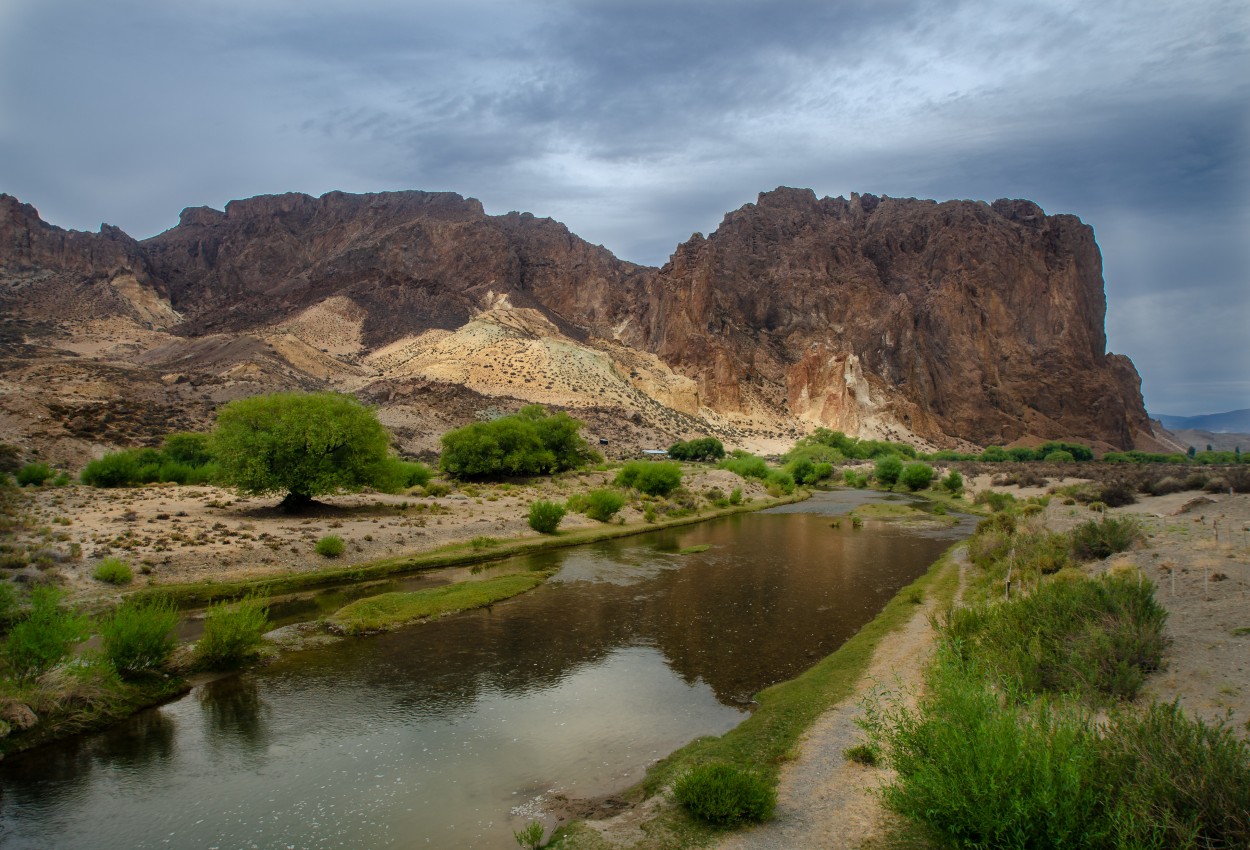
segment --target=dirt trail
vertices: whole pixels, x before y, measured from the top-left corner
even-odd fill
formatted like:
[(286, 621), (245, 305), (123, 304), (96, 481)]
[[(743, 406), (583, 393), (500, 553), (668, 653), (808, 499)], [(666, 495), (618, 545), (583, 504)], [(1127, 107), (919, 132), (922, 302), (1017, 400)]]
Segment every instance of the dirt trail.
[[(782, 770), (778, 790), (779, 803), (774, 820), (743, 832), (729, 835), (717, 845), (718, 850), (792, 850), (796, 848), (856, 848), (880, 833), (888, 815), (872, 792), (891, 779), (891, 771), (855, 764), (844, 757), (845, 750), (863, 741), (864, 735), (855, 722), (863, 715), (863, 699), (875, 690), (917, 689), (936, 640), (929, 620), (936, 603), (932, 599), (920, 606), (904, 628), (881, 642), (864, 677), (851, 695), (819, 717), (800, 744), (800, 756)], [(967, 564), (965, 551), (961, 546), (953, 556), (962, 573)]]

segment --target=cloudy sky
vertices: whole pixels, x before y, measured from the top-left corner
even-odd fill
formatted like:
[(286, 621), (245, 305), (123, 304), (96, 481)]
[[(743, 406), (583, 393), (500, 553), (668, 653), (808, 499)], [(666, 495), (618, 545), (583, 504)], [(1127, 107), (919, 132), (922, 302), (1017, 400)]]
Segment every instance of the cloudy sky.
[(459, 0), (455, 4), (398, 0), (200, 0), (194, 4), (164, 0), (0, 0), (0, 189), (36, 206), (46, 220), (63, 227), (93, 231), (105, 220), (142, 239), (174, 225), (181, 208), (287, 191), (449, 190), (481, 199), (489, 213), (526, 210), (563, 221), (576, 233), (632, 261), (659, 265), (691, 232), (714, 230), (724, 213), (779, 185), (810, 187), (823, 196), (859, 192), (940, 199), (1024, 197), (1052, 212), (1075, 213), (1094, 227), (1104, 255), (1110, 350), (1130, 355), (1143, 376), (1147, 407), (1154, 413), (1195, 414), (1250, 407), (1250, 7), (1242, 0), (1019, 2), (1015, 0), (814, 2), (681, 2), (677, 0)]

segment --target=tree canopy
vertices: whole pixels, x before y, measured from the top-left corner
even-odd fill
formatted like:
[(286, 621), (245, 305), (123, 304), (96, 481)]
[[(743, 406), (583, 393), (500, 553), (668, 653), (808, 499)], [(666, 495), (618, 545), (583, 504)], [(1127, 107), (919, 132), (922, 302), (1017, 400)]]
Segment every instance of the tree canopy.
[(443, 434), (440, 467), (447, 474), (457, 478), (485, 478), (548, 474), (581, 467), (600, 458), (579, 434), (582, 423), (562, 411), (551, 415), (540, 405), (528, 405), (517, 413), (486, 422), (477, 422)]
[(378, 482), (389, 482), (391, 470), (387, 455), (389, 436), (373, 411), (351, 396), (331, 392), (291, 393), (256, 396), (231, 402), (220, 411), (209, 443), (222, 481), (250, 494), (287, 492), (284, 504), (291, 509), (309, 503), (314, 496), (343, 491), (355, 491)]

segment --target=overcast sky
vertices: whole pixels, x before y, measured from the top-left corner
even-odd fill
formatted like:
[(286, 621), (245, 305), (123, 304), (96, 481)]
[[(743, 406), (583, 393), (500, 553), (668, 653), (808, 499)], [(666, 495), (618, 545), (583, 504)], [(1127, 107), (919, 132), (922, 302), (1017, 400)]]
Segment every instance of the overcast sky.
[(44, 219), (63, 227), (95, 231), (105, 220), (142, 239), (174, 225), (181, 208), (287, 191), (448, 190), (479, 198), (490, 213), (524, 210), (555, 218), (626, 259), (658, 266), (692, 231), (712, 232), (726, 212), (779, 185), (813, 188), (820, 195), (865, 193), (945, 199), (1030, 198), (1051, 213), (1074, 213), (1093, 226), (1104, 255), (1110, 350), (1131, 356), (1141, 373), (1148, 410), (1194, 415), (1250, 406), (1250, 5), (1243, 0), (1024, 2), (981, 0), (966, 2), (684, 2), (655, 0), (458, 2), (275, 0), (82, 0), (0, 0), (0, 189), (38, 207)]

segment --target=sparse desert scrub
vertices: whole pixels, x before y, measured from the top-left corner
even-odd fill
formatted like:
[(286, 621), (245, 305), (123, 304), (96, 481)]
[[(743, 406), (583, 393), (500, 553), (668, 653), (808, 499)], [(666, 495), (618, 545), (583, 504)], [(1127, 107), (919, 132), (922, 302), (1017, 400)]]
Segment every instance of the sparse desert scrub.
[(131, 583), (133, 579), (133, 571), (127, 563), (116, 557), (109, 557), (104, 559), (98, 564), (93, 572), (93, 576), (96, 580), (115, 585), (123, 585)]
[(342, 538), (337, 535), (326, 535), (317, 540), (315, 547), (315, 551), (320, 555), (327, 558), (336, 558), (342, 555), (345, 550), (345, 544)]

